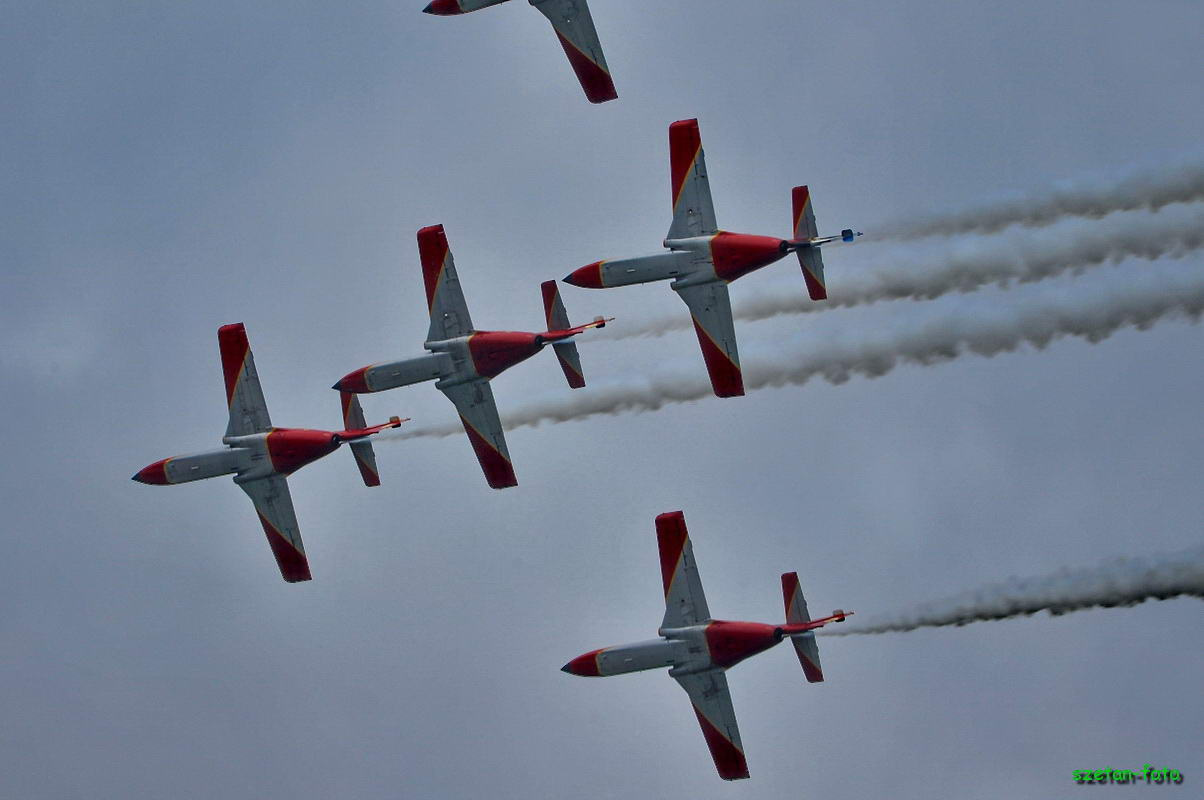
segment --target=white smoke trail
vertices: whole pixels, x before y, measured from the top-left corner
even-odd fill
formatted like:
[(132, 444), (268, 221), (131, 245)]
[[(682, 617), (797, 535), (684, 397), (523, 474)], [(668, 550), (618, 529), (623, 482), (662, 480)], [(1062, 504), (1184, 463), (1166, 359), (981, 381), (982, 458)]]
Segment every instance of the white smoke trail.
[[(1163, 257), (1179, 258), (1204, 247), (1204, 207), (1195, 207), (1188, 210), (1154, 215), (1144, 214), (1120, 219), (1112, 226), (1091, 225), (1089, 229), (1054, 232), (1037, 237), (1029, 233), (953, 243), (944, 254), (925, 254), (922, 261), (902, 250), (891, 263), (872, 272), (835, 275), (830, 282), (829, 300), (812, 302), (800, 288), (790, 292), (746, 298), (733, 308), (734, 318), (753, 322), (782, 315), (810, 313), (899, 299), (930, 300), (952, 292), (967, 293), (992, 284), (1001, 286), (1038, 281), (1132, 258), (1152, 261)], [(616, 339), (653, 336), (692, 328), (692, 320), (683, 308), (682, 313), (633, 325), (623, 324), (609, 327), (603, 337)]]
[[(747, 390), (803, 384), (816, 377), (838, 385), (855, 376), (878, 378), (902, 364), (935, 365), (970, 353), (988, 358), (1027, 345), (1041, 349), (1060, 337), (1079, 337), (1096, 344), (1126, 326), (1142, 330), (1165, 318), (1181, 318), (1197, 322), (1204, 313), (1204, 270), (1196, 268), (1185, 273), (1162, 277), (1148, 285), (1121, 284), (1103, 291), (1081, 287), (1045, 299), (1011, 306), (995, 305), (990, 314), (955, 310), (909, 331), (858, 330), (850, 340), (818, 342), (811, 338), (795, 342), (775, 340), (770, 351), (744, 359), (745, 386)], [(504, 409), (503, 424), (507, 430), (607, 415), (656, 411), (667, 405), (693, 402), (713, 395), (701, 363), (691, 376), (665, 374), (623, 383), (597, 384), (571, 397), (541, 401)], [(462, 433), (460, 425), (453, 423), (412, 429), (389, 438), (438, 437)]]
[(1064, 568), (1054, 573), (1038, 577), (1020, 578), (1015, 577), (944, 599), (919, 605), (912, 610), (822, 631), (820, 635), (843, 636), (912, 631), (922, 627), (958, 626), (981, 621), (998, 620), (1045, 611), (1057, 615), (1098, 607), (1132, 606), (1150, 600), (1164, 600), (1181, 596), (1204, 598), (1204, 548), (1170, 554), (1117, 558), (1092, 567)]
[(1122, 177), (1090, 181), (1063, 182), (1051, 191), (1031, 194), (946, 214), (931, 214), (884, 226), (875, 233), (876, 237), (904, 240), (936, 235), (951, 235), (965, 233), (992, 233), (1012, 225), (1044, 227), (1068, 216), (1097, 219), (1118, 211), (1145, 209), (1155, 211), (1170, 204), (1204, 201), (1204, 163), (1197, 161), (1154, 170), (1132, 171)]

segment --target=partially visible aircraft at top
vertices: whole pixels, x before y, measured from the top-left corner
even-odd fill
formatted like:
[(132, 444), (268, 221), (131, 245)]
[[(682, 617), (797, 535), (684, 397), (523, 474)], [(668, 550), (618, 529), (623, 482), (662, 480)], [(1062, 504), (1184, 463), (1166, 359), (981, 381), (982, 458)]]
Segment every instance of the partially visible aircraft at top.
[(807, 185), (792, 189), (794, 233), (791, 239), (726, 232), (717, 226), (696, 118), (672, 123), (669, 128), (673, 220), (663, 245), (669, 251), (630, 259), (597, 261), (575, 270), (562, 280), (582, 288), (606, 288), (671, 279), (670, 286), (689, 307), (715, 395), (722, 397), (742, 396), (744, 388), (727, 285), (744, 275), (778, 261), (793, 251), (797, 254), (811, 300), (825, 300), (827, 296), (820, 246), (835, 242), (853, 242), (860, 233), (848, 228), (834, 236), (819, 236)]
[[(589, 101), (593, 103), (601, 103), (616, 99), (617, 94), (609, 72), (586, 0), (529, 0), (530, 4), (546, 16), (551, 23), (563, 49)], [(508, 0), (433, 0), (423, 9), (424, 13), (442, 16), (459, 15), (502, 3)]]
[(290, 582), (309, 581), (311, 577), (286, 477), (348, 442), (367, 487), (380, 485), (374, 453), (368, 437), (385, 429), (399, 427), (404, 420), (394, 416), (386, 423), (367, 427), (358, 399), (348, 392), (341, 395), (345, 429), (340, 431), (281, 428), (272, 425), (243, 323), (219, 327), (218, 338), (228, 403), (229, 419), (222, 449), (156, 461), (136, 473), (132, 480), (151, 485), (170, 485), (231, 474), (253, 502), (284, 581)]
[(808, 683), (824, 681), (814, 630), (833, 622), (843, 622), (852, 612), (837, 610), (828, 616), (812, 621), (795, 572), (781, 574), (786, 621), (777, 625), (719, 620), (711, 617), (696, 565), (682, 511), (658, 515), (655, 520), (666, 608), (657, 639), (593, 650), (575, 658), (563, 666), (561, 671), (578, 676), (599, 677), (669, 667), (669, 673), (687, 693), (718, 772), (725, 781), (750, 777), (724, 671), (740, 662), (790, 638)]
[(571, 326), (554, 280), (541, 284), (547, 329), (540, 333), (504, 331), (477, 331), (473, 326), (442, 224), (419, 229), (417, 238), (431, 324), (424, 345), (430, 354), (414, 358), (370, 365), (351, 372), (334, 384), (336, 390), (355, 393), (371, 393), (431, 380), (453, 402), (489, 485), (497, 490), (518, 485), (489, 381), (509, 368), (533, 356), (550, 343), (571, 389), (586, 386), (574, 337), (587, 329), (604, 326), (609, 320), (599, 316), (584, 325)]

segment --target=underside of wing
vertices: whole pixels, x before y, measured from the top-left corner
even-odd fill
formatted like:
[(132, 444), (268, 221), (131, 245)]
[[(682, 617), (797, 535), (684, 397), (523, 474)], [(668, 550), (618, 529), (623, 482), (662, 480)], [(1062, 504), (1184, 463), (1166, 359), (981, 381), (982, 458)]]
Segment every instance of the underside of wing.
[(488, 482), (492, 488), (501, 489), (516, 486), (517, 480), (512, 466), (493, 394), (487, 380), (478, 380), (440, 388), (455, 405), (459, 413), (464, 428)]
[(716, 669), (710, 671), (679, 676), (675, 678), (689, 695), (696, 715), (719, 775), (726, 780), (745, 779), (749, 775), (726, 678), (722, 670)]
[(617, 93), (610, 75), (586, 0), (531, 0), (532, 4), (549, 19), (588, 99), (594, 104), (616, 99)]
[(720, 397), (743, 396), (744, 390), (727, 284), (720, 281), (673, 288), (689, 307), (698, 339), (710, 377), (714, 393)]
[(669, 131), (671, 174), (671, 194), (673, 206), (673, 220), (666, 239), (675, 239), (711, 235), (718, 232), (697, 120), (691, 119), (671, 123)]
[(456, 271), (453, 259), (442, 224), (423, 228), (417, 232), (417, 238), (430, 319), (427, 341), (438, 341), (466, 335), (472, 332), (473, 326)]
[(272, 476), (239, 484), (252, 500), (283, 578), (286, 582), (298, 582), (311, 580), (311, 576), (287, 482), (283, 476)]
[(675, 628), (700, 624), (711, 618), (694, 559), (683, 512), (675, 511), (658, 515), (655, 521), (666, 608), (661, 628)]
[(269, 430), (272, 426), (250, 348), (248, 338), (242, 323), (221, 326), (218, 332), (219, 344), (229, 411), (229, 419), (226, 435), (231, 436), (259, 433)]

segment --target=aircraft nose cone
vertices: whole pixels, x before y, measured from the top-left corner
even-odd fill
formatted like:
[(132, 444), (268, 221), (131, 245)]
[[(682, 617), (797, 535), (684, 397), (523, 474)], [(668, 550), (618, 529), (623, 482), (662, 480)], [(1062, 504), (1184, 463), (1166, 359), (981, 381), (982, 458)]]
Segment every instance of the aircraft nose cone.
[(366, 376), (369, 367), (365, 367), (347, 374), (332, 386), (333, 389), (340, 391), (355, 393), (368, 393), (372, 390), (368, 387)]
[(163, 459), (145, 467), (133, 476), (132, 480), (150, 485), (168, 485), (170, 482), (167, 477), (166, 470), (166, 463), (171, 459)]
[(597, 661), (597, 657), (601, 650), (596, 650), (581, 655), (573, 659), (562, 667), (562, 671), (575, 675), (589, 677), (601, 676)]
[(604, 288), (602, 277), (602, 267), (603, 261), (598, 261), (579, 268), (575, 270), (563, 279), (568, 284), (584, 288)]
[(423, 13), (435, 15), (455, 15), (463, 13), (463, 11), (456, 0), (433, 0), (423, 9)]

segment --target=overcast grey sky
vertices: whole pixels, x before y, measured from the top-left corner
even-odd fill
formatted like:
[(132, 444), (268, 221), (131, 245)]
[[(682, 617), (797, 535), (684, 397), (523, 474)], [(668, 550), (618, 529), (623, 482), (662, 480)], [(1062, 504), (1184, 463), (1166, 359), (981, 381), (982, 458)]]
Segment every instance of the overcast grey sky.
[[(419, 353), (426, 323), (414, 231), (444, 223), (477, 326), (532, 330), (542, 319), (537, 283), (594, 260), (655, 251), (669, 224), (667, 123), (698, 116), (720, 225), (731, 231), (787, 235), (790, 186), (808, 182), (822, 231), (858, 226), (867, 236), (826, 256), (829, 283), (947, 247), (939, 241), (874, 243), (875, 227), (1129, 170), (1201, 162), (1204, 107), (1199, 51), (1204, 9), (1198, 2), (819, 2), (812, 0), (593, 0), (591, 7), (621, 97), (600, 107), (586, 103), (543, 17), (519, 1), (451, 20), (419, 14), (424, 0), (9, 1), (0, 28), (1, 383), (9, 422), (0, 497), (7, 512), (0, 580), (0, 795), (25, 798), (620, 797), (1056, 797), (1073, 791), (1073, 769), (1161, 765), (1185, 772), (1182, 788), (1108, 787), (1110, 798), (1200, 791), (1200, 601), (1188, 600), (821, 643), (827, 683), (807, 686), (787, 648), (749, 660), (728, 675), (753, 779), (730, 785), (717, 779), (684, 692), (660, 672), (590, 682), (557, 671), (581, 651), (653, 636), (662, 612), (652, 517), (684, 508), (712, 612), (725, 619), (779, 620), (779, 572), (797, 570), (812, 608), (884, 613), (1014, 576), (1200, 544), (1202, 329), (1181, 321), (983, 359), (973, 356), (835, 385), (821, 381), (633, 414), (514, 430), (508, 438), (521, 486), (489, 490), (463, 437), (383, 441), (377, 448), (384, 487), (364, 489), (348, 453), (333, 454), (290, 480), (315, 579), (304, 586), (281, 583), (247, 498), (226, 479), (158, 489), (128, 479), (151, 460), (217, 445), (226, 422), (215, 328), (245, 321), (275, 424), (337, 427), (335, 379), (362, 364)], [(1031, 285), (738, 324), (748, 357), (912, 329), (950, 314), (991, 315), (1200, 275), (1199, 252), (1180, 259), (1132, 260)], [(585, 375), (596, 387), (661, 374), (703, 375), (692, 333), (678, 330), (658, 339), (580, 339)], [(686, 311), (664, 285), (596, 292), (563, 288), (570, 316), (616, 315), (615, 328)], [(503, 416), (532, 399), (569, 394), (549, 353), (493, 382)], [(433, 427), (455, 420), (453, 409), (429, 384), (364, 399), (370, 423), (396, 412)], [(792, 259), (735, 284), (733, 298), (806, 291)], [(1143, 223), (1139, 213), (1064, 228)]]

